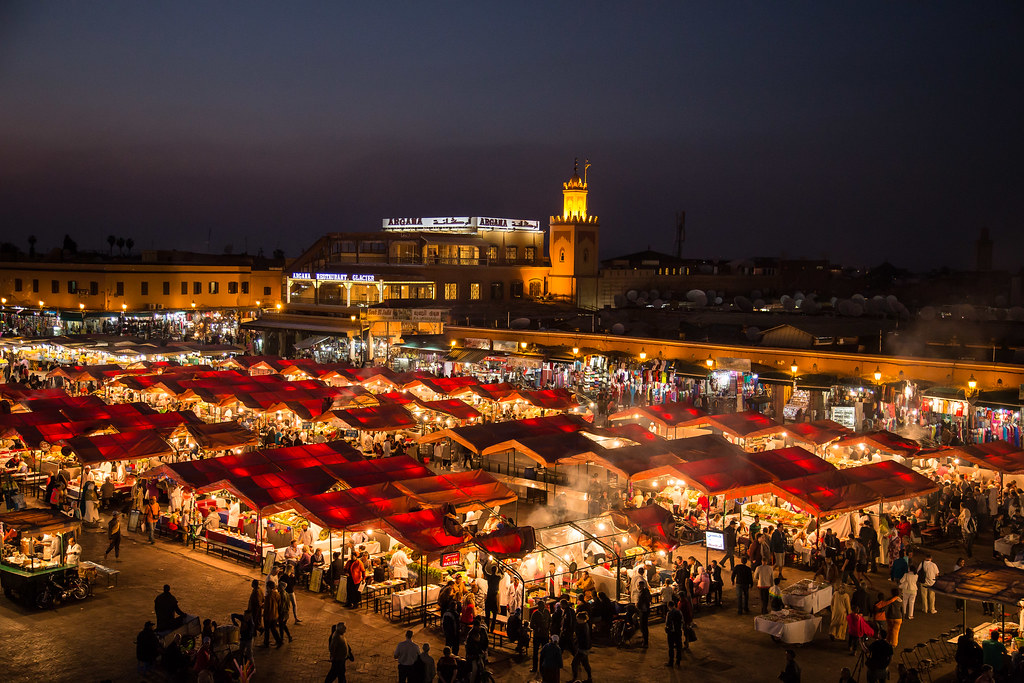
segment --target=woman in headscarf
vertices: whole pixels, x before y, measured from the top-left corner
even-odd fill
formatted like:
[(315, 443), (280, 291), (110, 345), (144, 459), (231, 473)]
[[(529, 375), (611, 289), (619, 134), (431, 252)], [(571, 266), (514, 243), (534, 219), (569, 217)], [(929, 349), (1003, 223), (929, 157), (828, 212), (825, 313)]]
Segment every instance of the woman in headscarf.
[(847, 616), (851, 610), (851, 606), (850, 597), (845, 588), (845, 585), (838, 583), (834, 585), (834, 590), (831, 605), (831, 619), (829, 635), (831, 640), (835, 640), (844, 641), (847, 636)]

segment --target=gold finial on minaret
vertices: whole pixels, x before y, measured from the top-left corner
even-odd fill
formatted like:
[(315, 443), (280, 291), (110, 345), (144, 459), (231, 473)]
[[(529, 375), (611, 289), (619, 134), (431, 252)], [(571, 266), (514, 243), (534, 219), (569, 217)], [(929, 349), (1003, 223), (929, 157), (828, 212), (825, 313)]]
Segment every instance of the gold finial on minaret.
[(585, 187), (587, 183), (587, 171), (591, 165), (588, 158), (585, 158), (584, 172), (583, 181)]

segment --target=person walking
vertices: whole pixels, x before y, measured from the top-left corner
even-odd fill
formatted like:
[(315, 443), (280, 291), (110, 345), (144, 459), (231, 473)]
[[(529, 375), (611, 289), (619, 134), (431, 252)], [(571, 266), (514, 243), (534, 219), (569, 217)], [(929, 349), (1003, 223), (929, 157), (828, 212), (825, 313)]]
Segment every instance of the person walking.
[(683, 634), (683, 616), (675, 602), (669, 603), (666, 615), (665, 627), (668, 647), (668, 661), (666, 665), (670, 667), (674, 665), (681, 666), (681, 657), (683, 646), (682, 640)]
[(563, 665), (562, 650), (559, 644), (559, 639), (557, 635), (552, 635), (548, 641), (541, 649), (539, 663), (541, 678), (542, 683), (560, 683), (560, 672)]
[(328, 644), (331, 663), (331, 667), (323, 683), (333, 683), (337, 680), (341, 683), (346, 683), (346, 665), (348, 661), (354, 661), (353, 653), (345, 638), (347, 628), (344, 622), (338, 622), (332, 629)]
[(649, 621), (652, 597), (646, 581), (641, 581), (639, 585), (639, 593), (636, 604), (640, 629), (643, 639), (641, 648), (648, 648), (649, 644)]
[(475, 617), (472, 628), (466, 637), (466, 658), (471, 667), (470, 682), (475, 683), (478, 679), (480, 673), (486, 669), (486, 665), (489, 645), (489, 637), (483, 625), (482, 617)]
[(737, 613), (741, 615), (749, 612), (749, 591), (754, 582), (753, 574), (750, 568), (747, 564), (747, 558), (744, 556), (740, 556), (740, 564), (734, 567), (731, 573), (731, 583), (736, 587), (737, 599)]
[(575, 644), (576, 650), (571, 662), (571, 671), (573, 680), (580, 680), (578, 674), (579, 666), (587, 672), (585, 683), (592, 683), (592, 673), (589, 656), (592, 645), (592, 631), (587, 612), (581, 609), (576, 613)]
[(265, 597), (259, 580), (253, 579), (251, 583), (252, 590), (250, 594), (248, 603), (247, 610), (251, 615), (258, 632), (262, 633), (263, 629), (262, 615), (264, 607)]
[(770, 591), (774, 582), (772, 568), (766, 561), (758, 565), (754, 571), (754, 575), (759, 593), (761, 605), (761, 614), (767, 614), (770, 610)]
[(414, 666), (419, 657), (420, 650), (417, 644), (412, 640), (413, 636), (413, 632), (409, 629), (405, 634), (405, 639), (398, 644), (394, 650), (393, 657), (397, 661), (398, 669), (398, 683), (413, 683), (413, 674)]
[(284, 582), (282, 580), (278, 585), (277, 595), (279, 604), (278, 609), (278, 628), (282, 638), (287, 635), (288, 641), (292, 643), (293, 639), (287, 626), (287, 622), (289, 614), (287, 593)]
[(279, 580), (279, 585), (283, 600), (282, 605), (284, 614), (286, 619), (290, 608), (295, 623), (301, 623), (301, 621), (297, 616), (296, 603), (294, 593), (294, 588), (297, 581), (295, 573), (295, 567), (290, 564), (285, 567), (284, 573)]
[(454, 607), (454, 603), (450, 603), (444, 609), (442, 616), (442, 630), (444, 635), (446, 647), (450, 649), (457, 656), (459, 652), (460, 642), (460, 630), (459, 617)]
[(257, 629), (253, 614), (248, 607), (243, 614), (232, 613), (231, 617), (232, 623), (239, 627), (239, 648), (241, 653), (246, 660), (250, 661), (254, 661), (253, 650), (253, 644), (257, 633)]
[(109, 545), (104, 554), (104, 561), (113, 549), (115, 555), (115, 560), (119, 562), (119, 552), (121, 537), (120, 512), (114, 511), (108, 523), (108, 533)]
[(724, 550), (725, 554), (722, 561), (723, 568), (727, 560), (731, 571), (735, 569), (735, 554), (737, 538), (737, 524), (736, 520), (732, 520), (726, 528), (724, 534)]
[(846, 639), (847, 633), (847, 617), (851, 609), (850, 597), (842, 583), (836, 586), (831, 603), (830, 639), (842, 641)]
[(271, 635), (273, 635), (276, 647), (281, 647), (283, 643), (278, 624), (279, 620), (280, 597), (276, 589), (268, 582), (266, 588), (263, 613), (264, 635), (264, 643), (258, 647), (264, 648), (268, 648)]
[(785, 562), (785, 554), (787, 542), (784, 530), (780, 523), (772, 533), (770, 537), (770, 548), (773, 558), (774, 569), (779, 579), (783, 579), (782, 573)]
[(885, 634), (878, 632), (873, 643), (868, 646), (865, 661), (867, 683), (884, 683), (888, 680), (889, 668), (894, 652), (894, 648), (886, 639)]
[(899, 633), (902, 623), (903, 607), (899, 588), (892, 588), (890, 598), (879, 603), (884, 610), (884, 615), (887, 632), (887, 640), (895, 649), (898, 645), (898, 639)]
[(419, 683), (433, 683), (436, 676), (436, 666), (435, 661), (429, 652), (430, 648), (429, 643), (423, 643), (419, 658), (419, 662), (416, 666), (421, 670), (421, 674)]
[(145, 507), (144, 512), (149, 544), (155, 544), (154, 536), (156, 524), (160, 514), (159, 506), (155, 497), (151, 497)]
[[(545, 604), (541, 603), (533, 612), (530, 619), (530, 627), (533, 633), (532, 665), (531, 672), (538, 672), (538, 665), (539, 653), (547, 644), (551, 635), (550, 630), (550, 624), (551, 622), (549, 609)], [(453, 651), (457, 654), (457, 649)]]
[(918, 571), (919, 578), (918, 585), (922, 600), (922, 610), (924, 613), (937, 614), (935, 607), (935, 593), (933, 589), (934, 584), (939, 572), (937, 565), (933, 560), (932, 556), (929, 552)]
[(138, 672), (140, 676), (146, 676), (155, 664), (159, 654), (160, 648), (160, 641), (154, 629), (154, 623), (150, 621), (145, 622), (143, 630), (138, 633), (136, 640), (136, 649), (138, 664)]
[(900, 580), (899, 586), (902, 603), (902, 619), (913, 620), (914, 616), (914, 609), (918, 591), (919, 572), (915, 571), (907, 571)]

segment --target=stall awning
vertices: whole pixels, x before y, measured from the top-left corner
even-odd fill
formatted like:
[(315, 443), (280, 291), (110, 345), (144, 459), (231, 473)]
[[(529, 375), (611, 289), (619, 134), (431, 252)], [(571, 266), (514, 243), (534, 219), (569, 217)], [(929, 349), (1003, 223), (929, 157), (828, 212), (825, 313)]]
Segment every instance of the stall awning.
[(460, 546), (467, 540), (462, 536), (450, 536), (445, 532), (443, 523), (444, 517), (443, 513), (437, 508), (433, 508), (391, 516), (385, 519), (383, 526), (392, 535), (406, 545), (427, 555), (433, 555), (444, 550)]
[(796, 378), (796, 386), (800, 389), (808, 389), (824, 391), (829, 391), (839, 382), (839, 378), (835, 375), (819, 374), (802, 375)]
[(956, 571), (938, 575), (932, 587), (935, 592), (961, 599), (997, 603), (1009, 606), (1016, 606), (1024, 597), (1024, 570), (1010, 567), (988, 564), (971, 565)]
[(351, 429), (374, 431), (391, 431), (415, 428), (418, 424), (414, 417), (401, 405), (388, 404), (379, 406), (344, 410), (330, 410), (315, 419), (319, 422), (326, 422), (339, 423)]
[(491, 352), (485, 349), (467, 348), (453, 349), (446, 355), (446, 360), (456, 362), (470, 364), (478, 363), (488, 356)]
[(418, 402), (422, 407), (430, 411), (442, 413), (453, 417), (459, 420), (471, 420), (478, 419), (482, 416), (475, 408), (458, 399), (444, 399), (446, 400), (428, 401), (424, 401)]
[(709, 496), (724, 494), (734, 498), (756, 495), (768, 491), (768, 485), (773, 479), (771, 474), (737, 455), (728, 455), (723, 457), (712, 457), (678, 464), (673, 467), (675, 474), (692, 486)]
[(576, 432), (590, 425), (577, 416), (562, 414), (552, 416), (454, 428), (441, 430), (424, 435), (418, 439), (420, 443), (431, 443), (449, 438), (477, 454), (481, 454), (484, 449), (509, 440), (552, 434)]
[(517, 494), (488, 473), (481, 470), (470, 471), (401, 481), (397, 482), (396, 486), (425, 506), (439, 506), (451, 503), (459, 513), (475, 509), (488, 508), (507, 504), (517, 500)]
[(968, 444), (950, 447), (941, 454), (961, 458), (981, 467), (993, 470), (1002, 474), (1019, 474), (1024, 473), (1024, 451), (1010, 443), (1002, 440), (979, 444)]
[(583, 462), (594, 460), (599, 452), (604, 450), (597, 442), (580, 432), (560, 433), (516, 438), (494, 444), (482, 450), (481, 455), (487, 456), (510, 450), (524, 455), (544, 467), (554, 468), (560, 460), (568, 458), (582, 458)]
[(785, 430), (794, 441), (809, 444), (816, 447), (826, 445), (849, 434), (850, 430), (834, 423), (838, 428), (824, 424), (832, 421), (822, 421), (820, 422), (800, 422), (785, 425)]
[(150, 431), (133, 431), (114, 434), (89, 437), (80, 436), (65, 440), (66, 445), (75, 455), (80, 464), (91, 464), (109, 461), (128, 460), (168, 456), (174, 453), (173, 449), (155, 433)]
[(68, 517), (60, 512), (47, 509), (28, 509), (17, 511), (0, 514), (0, 522), (6, 530), (12, 528), (27, 536), (36, 536), (48, 533), (62, 533), (79, 529), (81, 525), (81, 520)]
[(788, 447), (786, 448), (750, 453), (744, 453), (740, 456), (773, 475), (778, 480), (782, 481), (834, 470), (836, 469), (831, 463), (799, 447)]
[(886, 460), (841, 470), (846, 478), (858, 481), (874, 489), (880, 496), (883, 501), (891, 502), (926, 495), (940, 488), (937, 483), (906, 466), (891, 460)]
[(867, 485), (845, 476), (841, 470), (831, 470), (795, 479), (771, 483), (771, 490), (780, 497), (816, 515), (824, 515), (850, 511), (876, 505), (884, 498), (879, 492)]
[(744, 412), (709, 416), (705, 419), (709, 426), (735, 438), (749, 439), (776, 434), (784, 433), (784, 426), (759, 413), (751, 411)]
[(888, 431), (881, 430), (862, 434), (852, 434), (837, 441), (836, 445), (850, 448), (862, 444), (875, 448), (883, 453), (894, 454), (904, 457), (911, 457), (921, 449), (920, 443), (912, 439), (898, 435)]
[(708, 423), (704, 419), (708, 413), (694, 407), (688, 403), (680, 403), (671, 402), (627, 409), (612, 414), (609, 419), (613, 421), (643, 418), (654, 422), (665, 428), (693, 427)]
[(186, 430), (199, 447), (205, 450), (223, 450), (259, 444), (260, 440), (259, 435), (243, 427), (236, 421), (226, 421), (228, 422), (190, 424), (186, 426)]

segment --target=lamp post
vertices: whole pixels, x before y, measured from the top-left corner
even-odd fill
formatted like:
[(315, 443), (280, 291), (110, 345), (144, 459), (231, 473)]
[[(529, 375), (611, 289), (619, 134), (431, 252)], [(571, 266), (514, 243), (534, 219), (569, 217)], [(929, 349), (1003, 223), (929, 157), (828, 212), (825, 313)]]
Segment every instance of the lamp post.
[(79, 308), (81, 316), (82, 332), (85, 333), (85, 316), (84, 311), (85, 307), (84, 303), (79, 303)]
[(647, 356), (646, 351), (642, 348), (641, 353), (640, 351), (639, 358), (642, 363), (643, 362), (645, 361)]

